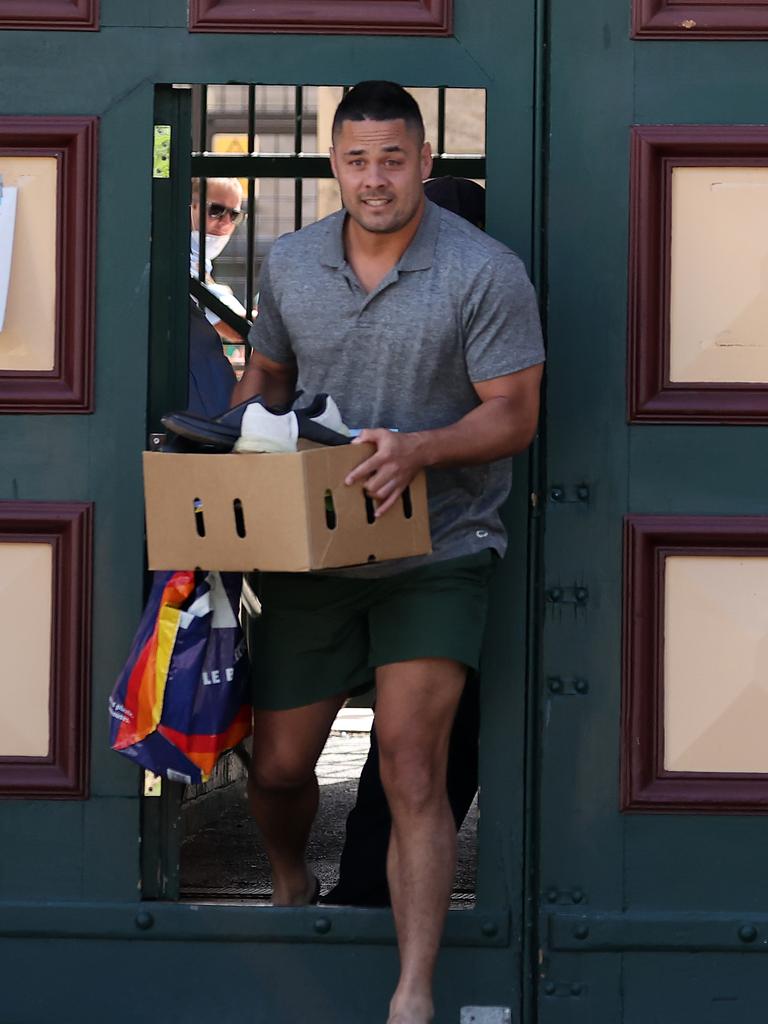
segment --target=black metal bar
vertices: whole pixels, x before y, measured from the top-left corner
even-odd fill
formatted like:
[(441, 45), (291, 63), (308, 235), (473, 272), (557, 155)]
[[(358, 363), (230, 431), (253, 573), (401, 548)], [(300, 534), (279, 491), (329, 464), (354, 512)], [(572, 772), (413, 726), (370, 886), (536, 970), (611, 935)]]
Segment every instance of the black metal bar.
[[(207, 184), (205, 171), (200, 175), (199, 188), (198, 222), (199, 257), (198, 262), (198, 279), (204, 282), (206, 278), (205, 263), (205, 251), (207, 220)], [(208, 99), (207, 95), (208, 85), (201, 85), (199, 139), (201, 153), (207, 150), (207, 115)]]
[[(256, 223), (255, 183), (253, 175), (249, 175), (247, 189), (247, 204), (248, 216), (246, 224), (246, 315), (251, 318), (253, 308), (255, 291), (254, 282), (255, 227)], [(248, 88), (248, 148), (249, 154), (253, 154), (255, 147), (255, 99), (256, 87), (252, 83)]]
[(438, 93), (437, 130), (437, 154), (442, 157), (445, 152), (445, 109), (446, 91), (444, 87), (439, 87)]
[[(192, 156), (192, 171), (195, 176), (221, 176), (287, 178), (333, 178), (328, 157), (317, 155), (298, 156), (274, 154), (247, 156), (237, 155), (205, 155), (197, 154)], [(454, 156), (437, 156), (434, 161), (434, 175), (448, 174), (483, 180), (486, 176), (486, 161), (484, 156), (458, 155)]]
[(303, 149), (303, 87), (295, 86), (295, 105), (294, 128), (294, 154), (297, 155), (301, 153)]
[(303, 195), (303, 178), (296, 178), (294, 181), (294, 230), (299, 230), (302, 225)]
[(208, 85), (200, 85), (200, 101), (199, 105), (200, 115), (200, 119), (198, 127), (198, 136), (199, 152), (203, 153), (207, 151), (207, 126), (208, 114), (207, 114), (208, 100), (207, 93)]
[(221, 320), (237, 332), (244, 341), (247, 336), (253, 323), (249, 318), (245, 318), (236, 313), (227, 306), (202, 283), (193, 277), (190, 277), (189, 285), (190, 293), (201, 305), (212, 312)]
[[(294, 121), (294, 154), (298, 159), (302, 149), (303, 92), (302, 87), (296, 85), (295, 90)], [(299, 230), (302, 225), (303, 197), (303, 178), (297, 176), (294, 180), (294, 230)]]

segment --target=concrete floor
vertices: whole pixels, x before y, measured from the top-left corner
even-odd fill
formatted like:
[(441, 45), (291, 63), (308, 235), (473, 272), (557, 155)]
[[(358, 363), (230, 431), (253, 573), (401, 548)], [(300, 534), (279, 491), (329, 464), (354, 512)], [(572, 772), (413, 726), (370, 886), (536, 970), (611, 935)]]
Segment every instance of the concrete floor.
[[(244, 900), (269, 902), (270, 894), (268, 863), (246, 804), (244, 780), (229, 786), (224, 809), (218, 820), (199, 829), (184, 839), (181, 857), (182, 899)], [(371, 713), (368, 709), (350, 709), (341, 712), (318, 764), (318, 778), (320, 785), (320, 807), (310, 840), (308, 855), (324, 893), (336, 883), (338, 858), (343, 844), (346, 816), (354, 803), (358, 779), (368, 751)], [(476, 871), (477, 806), (475, 802), (459, 834), (457, 875), (454, 890), (453, 907), (473, 906)]]

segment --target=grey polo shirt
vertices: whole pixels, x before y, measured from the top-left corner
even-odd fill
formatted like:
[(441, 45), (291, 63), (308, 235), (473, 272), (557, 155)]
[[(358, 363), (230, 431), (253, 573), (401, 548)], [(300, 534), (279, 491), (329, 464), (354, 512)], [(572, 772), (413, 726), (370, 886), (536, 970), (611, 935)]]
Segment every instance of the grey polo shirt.
[[(346, 214), (343, 210), (274, 243), (260, 277), (259, 313), (249, 339), (255, 349), (275, 362), (297, 361), (298, 385), (309, 398), (322, 391), (332, 395), (349, 427), (382, 427), (408, 431), (428, 430), (454, 423), (480, 404), (472, 384), (515, 372), (544, 361), (536, 298), (521, 261), (506, 247), (461, 218), (427, 201), (424, 216), (407, 251), (373, 291), (366, 294), (345, 258), (342, 231)], [(480, 466), (427, 470), (433, 554), (334, 572), (358, 575), (387, 575), (424, 563), (470, 554), (489, 547), (503, 555), (507, 538), (498, 512), (511, 485), (511, 460), (504, 459)]]

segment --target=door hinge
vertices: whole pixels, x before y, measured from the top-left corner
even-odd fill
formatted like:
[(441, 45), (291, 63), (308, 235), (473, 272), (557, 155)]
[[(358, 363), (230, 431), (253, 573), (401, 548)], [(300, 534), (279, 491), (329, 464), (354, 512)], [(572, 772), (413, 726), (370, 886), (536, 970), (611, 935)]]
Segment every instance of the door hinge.
[(460, 1015), (460, 1024), (512, 1024), (512, 1015), (511, 1008), (498, 1006), (492, 1007), (466, 1006), (461, 1008)]
[(153, 178), (166, 179), (170, 177), (170, 150), (172, 129), (170, 125), (154, 125), (153, 154)]

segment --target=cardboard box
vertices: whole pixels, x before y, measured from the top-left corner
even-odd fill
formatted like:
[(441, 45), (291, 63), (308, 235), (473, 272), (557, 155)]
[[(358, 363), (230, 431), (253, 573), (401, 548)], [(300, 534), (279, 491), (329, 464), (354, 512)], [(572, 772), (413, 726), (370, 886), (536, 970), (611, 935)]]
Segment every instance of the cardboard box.
[(343, 481), (350, 470), (374, 452), (371, 445), (314, 448), (294, 453), (266, 454), (183, 454), (148, 452), (143, 456), (149, 568), (287, 571), (298, 572), (384, 560), (431, 552), (424, 473), (418, 475), (402, 498), (378, 520), (372, 520), (372, 503), (360, 485), (348, 486)]

